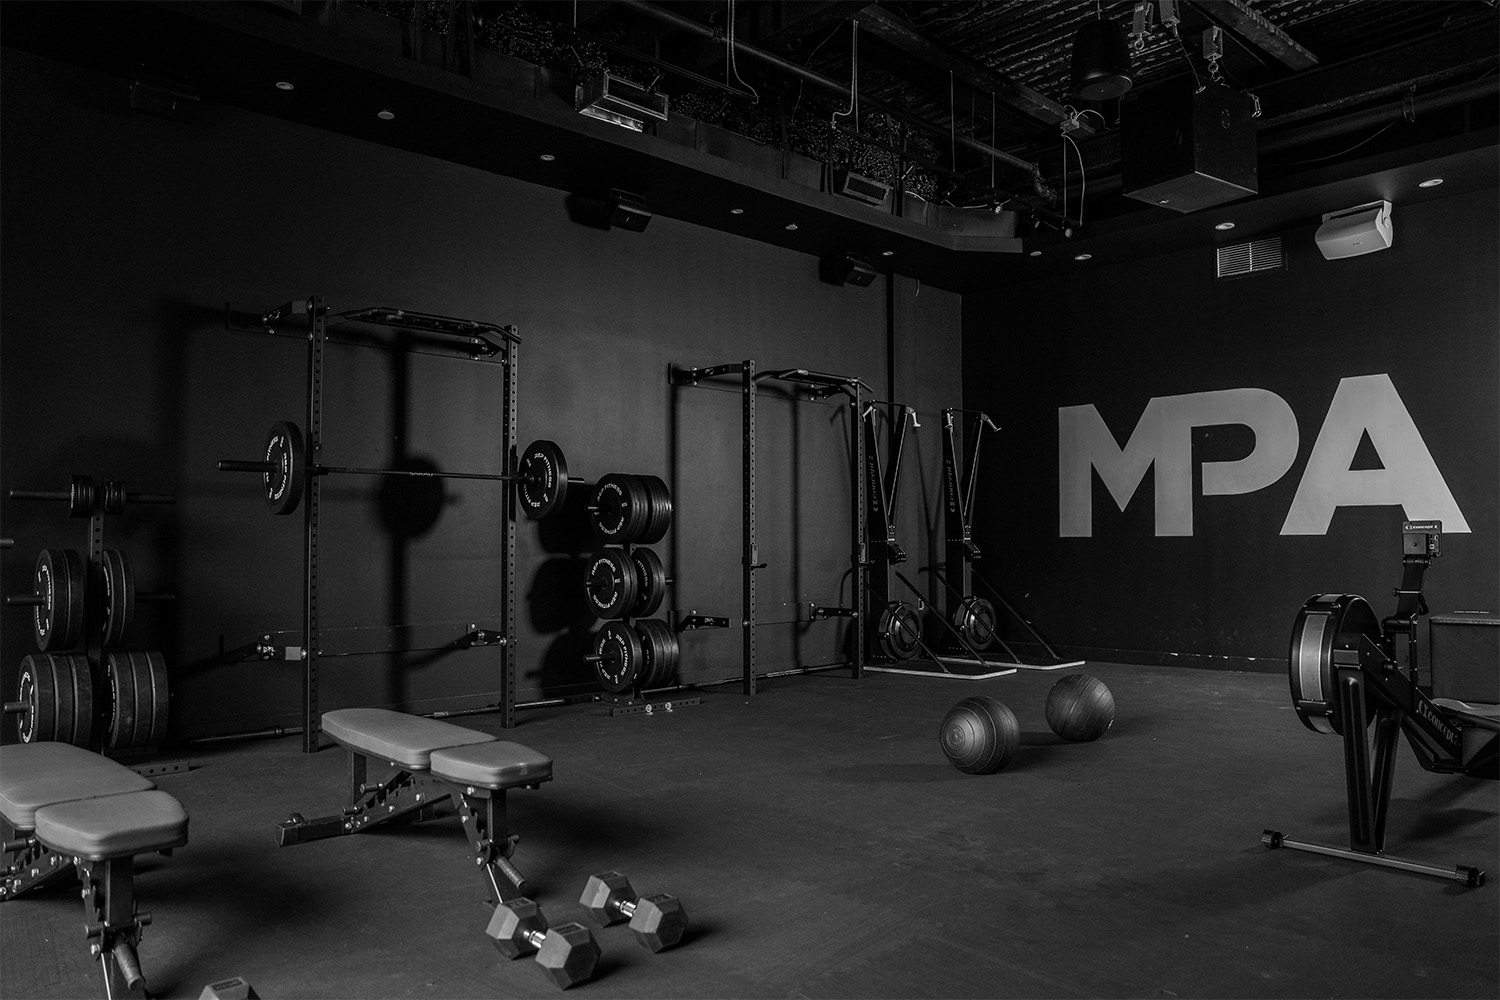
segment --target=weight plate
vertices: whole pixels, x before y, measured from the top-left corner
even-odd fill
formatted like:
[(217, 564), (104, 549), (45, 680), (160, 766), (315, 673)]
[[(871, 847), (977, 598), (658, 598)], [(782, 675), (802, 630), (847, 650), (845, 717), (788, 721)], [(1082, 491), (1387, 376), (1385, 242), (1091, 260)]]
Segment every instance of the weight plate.
[(666, 591), (666, 572), (660, 557), (650, 548), (633, 548), (630, 554), (635, 573), (637, 586), (635, 598), (629, 611), (631, 617), (646, 618), (655, 613), (663, 603)]
[(140, 651), (112, 651), (105, 656), (105, 667), (111, 698), (106, 745), (110, 750), (160, 745), (165, 736), (169, 695), (165, 662), (160, 652), (153, 650)]
[(996, 614), (993, 606), (987, 599), (972, 596), (964, 599), (954, 615), (953, 625), (970, 645), (981, 649), (989, 645), (996, 636)]
[(68, 513), (70, 517), (79, 518), (90, 516), (95, 506), (97, 498), (96, 488), (91, 476), (84, 475), (73, 475), (70, 480), (70, 484), (68, 504)]
[(274, 467), (262, 475), (266, 501), (273, 514), (284, 515), (292, 513), (300, 502), (306, 479), (306, 458), (301, 431), (294, 422), (277, 422), (270, 427), (265, 446), (264, 459)]
[(126, 492), (122, 482), (115, 480), (106, 480), (102, 489), (102, 509), (106, 514), (115, 515), (122, 513), (126, 502)]
[(650, 511), (650, 497), (644, 484), (636, 476), (616, 473), (603, 476), (595, 485), (590, 503), (590, 519), (596, 533), (603, 541), (620, 544), (638, 541), (647, 530)]
[[(1290, 644), (1289, 679), (1294, 707), (1303, 724), (1317, 733), (1342, 735), (1344, 722), (1341, 715), (1333, 656), (1335, 650), (1356, 650), (1361, 666), (1376, 670), (1384, 657), (1381, 652), (1382, 630), (1375, 613), (1361, 596), (1349, 594), (1310, 597), (1297, 615)], [(1368, 699), (1366, 725), (1374, 717), (1374, 699)]]
[(637, 586), (635, 569), (631, 559), (622, 548), (604, 548), (591, 557), (585, 581), (586, 596), (590, 608), (596, 617), (604, 619), (615, 619), (625, 616), (636, 601)]
[(34, 609), (33, 619), (36, 644), (43, 651), (58, 650), (76, 646), (83, 637), (85, 586), (85, 568), (82, 556), (75, 550), (44, 550), (39, 553), (34, 573), (34, 593), (43, 600)]
[(903, 601), (892, 601), (883, 609), (878, 622), (878, 638), (881, 649), (890, 658), (900, 660), (911, 659), (920, 650), (921, 622), (917, 610)]
[(522, 454), (519, 465), (518, 497), (523, 512), (528, 518), (537, 519), (548, 516), (564, 503), (568, 485), (568, 470), (563, 452), (554, 442), (538, 439), (529, 445)]
[(665, 687), (673, 683), (677, 672), (680, 649), (675, 635), (668, 624), (660, 619), (644, 619), (635, 623), (641, 641), (644, 663), (641, 671), (642, 677), (640, 686), (642, 690)]
[(91, 740), (94, 716), (93, 680), (86, 655), (73, 653), (63, 654), (39, 653), (23, 657), (18, 684), (18, 700), (28, 707), (17, 719), (17, 734), (23, 743), (57, 741), (87, 748)]
[(662, 539), (670, 526), (673, 511), (671, 493), (665, 482), (655, 475), (644, 475), (638, 477), (646, 489), (648, 501), (648, 510), (647, 525), (638, 541), (643, 544), (654, 544)]
[(109, 648), (123, 644), (132, 623), (136, 597), (135, 579), (132, 562), (127, 554), (117, 549), (104, 549), (101, 558), (102, 584), (102, 600), (101, 648)]
[(639, 676), (642, 658), (642, 646), (640, 638), (633, 629), (621, 622), (609, 622), (596, 634), (593, 649), (596, 672), (605, 689), (613, 694), (631, 690)]

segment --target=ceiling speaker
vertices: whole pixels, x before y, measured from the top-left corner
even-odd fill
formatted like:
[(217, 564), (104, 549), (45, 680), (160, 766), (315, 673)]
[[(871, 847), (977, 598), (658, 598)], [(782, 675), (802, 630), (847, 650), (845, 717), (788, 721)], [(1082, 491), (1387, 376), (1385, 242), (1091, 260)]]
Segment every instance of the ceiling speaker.
[(1181, 80), (1157, 85), (1122, 103), (1121, 154), (1122, 189), (1125, 196), (1185, 214), (1258, 193), (1257, 136), (1251, 97), (1214, 83), (1195, 93), (1191, 81)]
[(1338, 212), (1323, 214), (1322, 223), (1315, 235), (1317, 246), (1326, 260), (1356, 256), (1389, 248), (1393, 241), (1393, 228), (1390, 215), (1391, 207), (1389, 201), (1379, 201)]
[(1120, 25), (1112, 21), (1098, 20), (1084, 23), (1075, 34), (1072, 53), (1071, 78), (1073, 89), (1081, 99), (1089, 101), (1103, 101), (1115, 99), (1130, 90), (1133, 84), (1133, 74), (1129, 50), (1123, 30)]

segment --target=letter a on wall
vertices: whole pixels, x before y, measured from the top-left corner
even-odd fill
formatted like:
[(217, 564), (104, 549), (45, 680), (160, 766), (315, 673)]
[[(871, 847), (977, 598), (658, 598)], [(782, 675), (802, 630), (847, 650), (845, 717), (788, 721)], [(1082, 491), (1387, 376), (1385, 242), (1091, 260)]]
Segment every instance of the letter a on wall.
[[(1408, 519), (1442, 521), (1444, 532), (1468, 533), (1470, 529), (1388, 373), (1341, 379), (1280, 534), (1285, 535), (1325, 535), (1335, 510), (1341, 506), (1402, 505)], [(1384, 467), (1380, 469), (1351, 469), (1363, 434), (1367, 433)]]

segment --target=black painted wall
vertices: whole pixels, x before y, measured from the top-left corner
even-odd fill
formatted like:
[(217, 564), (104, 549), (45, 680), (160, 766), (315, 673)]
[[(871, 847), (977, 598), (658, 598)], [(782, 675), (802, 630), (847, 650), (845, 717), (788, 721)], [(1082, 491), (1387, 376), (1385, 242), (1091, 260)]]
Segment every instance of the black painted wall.
[[(1451, 517), (1426, 589), (1433, 611), (1500, 607), (1500, 318), (1497, 306), (1497, 198), (1493, 189), (1394, 208), (1394, 246), (1356, 259), (1324, 260), (1315, 247), (1312, 227), (1286, 233), (1287, 270), (1230, 280), (1214, 280), (1213, 248), (1081, 269), (1075, 274), (964, 297), (965, 405), (987, 409), (1006, 427), (983, 473), (977, 523), (988, 578), (1022, 602), (1048, 637), (1088, 655), (1121, 660), (1283, 669), (1295, 612), (1310, 594), (1360, 592), (1382, 616), (1393, 610), (1391, 591), (1400, 580), (1401, 505), (1340, 506), (1323, 533), (1282, 534), (1322, 425), (1343, 379), (1387, 374), (1471, 531), (1457, 534)], [(1155, 492), (1160, 462), (1147, 471), (1122, 511), (1096, 471), (1091, 472), (1092, 535), (1062, 537), (1060, 408), (1093, 404), (1120, 449), (1125, 447), (1152, 398), (1250, 388), (1269, 390), (1289, 405), (1299, 431), (1294, 459), (1280, 479), (1248, 493), (1203, 495), (1204, 463), (1234, 462), (1265, 442), (1232, 421), (1194, 429), (1190, 440), (1191, 534), (1159, 532)], [(1412, 456), (1380, 453), (1373, 439), (1362, 443), (1337, 471), (1377, 469)], [(1392, 417), (1383, 403), (1369, 419)]]
[[(301, 518), (269, 515), (253, 478), (215, 472), (217, 458), (255, 456), (272, 421), (301, 418), (305, 348), (298, 341), (225, 331), (224, 303), (255, 312), (317, 292), (337, 311), (381, 304), (520, 327), (520, 441), (549, 437), (565, 448), (573, 473), (592, 480), (611, 470), (660, 474), (676, 489), (677, 526), (660, 548), (676, 576), (676, 608), (736, 617), (740, 599), (740, 398), (714, 389), (670, 389), (668, 364), (707, 365), (754, 358), (761, 367), (801, 367), (856, 375), (928, 413), (959, 402), (959, 297), (896, 278), (889, 323), (886, 290), (821, 284), (816, 259), (657, 217), (642, 234), (572, 224), (562, 192), (209, 104), (192, 126), (141, 116), (127, 109), (125, 82), (6, 50), (3, 61), (0, 380), (0, 478), (6, 488), (62, 488), (71, 472), (124, 480), (131, 489), (176, 492), (175, 507), (133, 507), (106, 522), (106, 543), (132, 553), (141, 588), (175, 590), (176, 605), (143, 606), (132, 645), (163, 648), (174, 684), (173, 733), (180, 738), (297, 722), (301, 671), (294, 663), (225, 661), (218, 651), (266, 631), (300, 627)], [(498, 492), (487, 484), (448, 483), (437, 521), (404, 538), (375, 481), (343, 477), (324, 483), (321, 616), (333, 643), (357, 645), (373, 633), (332, 631), (403, 622), (491, 623), (500, 599)], [(331, 347), (326, 374), (325, 461), (359, 466), (423, 457), (448, 470), (498, 471), (499, 372), (484, 365)], [(827, 403), (765, 400), (760, 431), (762, 604), (849, 599), (846, 412)], [(580, 600), (581, 560), (592, 546), (573, 518), (518, 525), (521, 698), (587, 690), (592, 670), (579, 660), (592, 626)], [(321, 706), (391, 704), (423, 711), (477, 706), (495, 700), (498, 654), (486, 651), (325, 659)], [(60, 506), (0, 499), (0, 533), (17, 540), (3, 558), (3, 591), (28, 592), (35, 553), (43, 547), (88, 548), (83, 521), (68, 521)], [(937, 420), (910, 445), (904, 543), (924, 565), (923, 539), (939, 540)], [(839, 623), (765, 628), (760, 669), (840, 659)], [(684, 680), (739, 676), (739, 629), (684, 635)], [(34, 648), (24, 611), (0, 615), (0, 687), (11, 697), (19, 660)], [(887, 364), (887, 325), (895, 331), (894, 380)]]

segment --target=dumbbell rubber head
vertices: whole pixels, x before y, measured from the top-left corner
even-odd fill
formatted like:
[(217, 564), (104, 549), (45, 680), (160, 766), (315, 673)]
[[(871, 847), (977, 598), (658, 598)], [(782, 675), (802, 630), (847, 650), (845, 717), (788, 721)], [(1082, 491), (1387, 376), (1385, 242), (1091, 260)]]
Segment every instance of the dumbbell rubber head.
[(688, 917), (679, 900), (674, 896), (663, 893), (640, 898), (628, 925), (641, 944), (654, 953), (673, 947), (680, 942), (688, 926)]
[(588, 928), (578, 922), (568, 922), (549, 929), (536, 957), (536, 961), (544, 968), (562, 990), (591, 978), (601, 953), (599, 946)]
[(580, 901), (600, 923), (607, 926), (628, 919), (621, 909), (621, 903), (636, 900), (636, 894), (627, 877), (617, 872), (612, 871), (590, 875)]
[(485, 932), (503, 956), (511, 960), (538, 950), (530, 938), (548, 930), (548, 924), (538, 905), (528, 898), (520, 897), (496, 905)]

